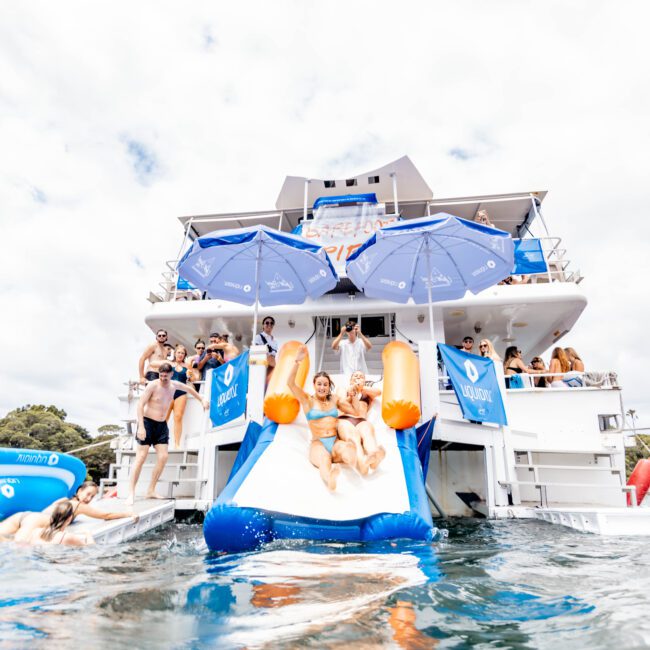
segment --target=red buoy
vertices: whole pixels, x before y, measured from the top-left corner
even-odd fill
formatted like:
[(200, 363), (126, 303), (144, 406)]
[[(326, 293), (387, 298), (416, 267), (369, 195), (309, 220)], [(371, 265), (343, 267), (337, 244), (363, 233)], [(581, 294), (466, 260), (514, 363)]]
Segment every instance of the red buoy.
[[(650, 487), (650, 459), (640, 459), (637, 463), (634, 469), (630, 475), (627, 481), (628, 486), (634, 485), (636, 488), (636, 494), (637, 506), (640, 505), (644, 498)], [(631, 496), (628, 492), (627, 497), (627, 503), (629, 507), (631, 504)]]

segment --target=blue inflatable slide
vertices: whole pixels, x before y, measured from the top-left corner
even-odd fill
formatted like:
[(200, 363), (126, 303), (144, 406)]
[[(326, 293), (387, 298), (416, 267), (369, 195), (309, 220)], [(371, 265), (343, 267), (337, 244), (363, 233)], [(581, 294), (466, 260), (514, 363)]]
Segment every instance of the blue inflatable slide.
[(386, 457), (377, 470), (364, 477), (351, 468), (343, 467), (335, 492), (330, 492), (308, 458), (311, 436), (302, 412), (291, 425), (279, 425), (267, 419), (262, 427), (251, 421), (227, 484), (206, 517), (204, 524), (204, 535), (209, 548), (214, 551), (239, 552), (251, 550), (266, 542), (292, 538), (318, 540), (367, 541), (401, 538), (433, 540), (435, 531), (424, 486), (423, 464), (418, 454), (417, 435), (415, 429), (396, 431), (386, 426), (381, 418), (381, 406), (378, 398), (369, 412), (369, 419), (374, 425), (378, 443), (386, 449)]

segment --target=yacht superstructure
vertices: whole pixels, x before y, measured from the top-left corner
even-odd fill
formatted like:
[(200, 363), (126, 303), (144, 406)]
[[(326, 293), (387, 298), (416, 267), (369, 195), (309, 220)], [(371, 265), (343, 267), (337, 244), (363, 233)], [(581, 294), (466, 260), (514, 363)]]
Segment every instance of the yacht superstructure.
[[(276, 320), (274, 335), (280, 346), (293, 339), (307, 344), (313, 371), (338, 372), (338, 359), (330, 344), (348, 318), (356, 321), (374, 346), (367, 356), (369, 373), (382, 377), (381, 352), (387, 343), (394, 340), (406, 341), (419, 355), (423, 423), (436, 417), (426, 486), (437, 508), (448, 516), (537, 517), (583, 530), (606, 533), (650, 533), (650, 520), (642, 508), (627, 507), (628, 494), (635, 491), (626, 485), (622, 399), (611, 369), (588, 369), (593, 380), (578, 387), (539, 388), (530, 376), (523, 378), (523, 387), (504, 390), (509, 426), (499, 427), (464, 420), (455, 395), (441, 372), (430, 341), (426, 306), (369, 299), (344, 277), (345, 259), (375, 230), (394, 221), (446, 212), (472, 221), (479, 210), (487, 210), (492, 223), (524, 243), (536, 252), (540, 265), (525, 274), (526, 283), (496, 285), (475, 295), (435, 304), (433, 312), (438, 341), (456, 345), (466, 336), (490, 339), (500, 356), (512, 344), (521, 349), (526, 362), (557, 344), (569, 332), (588, 303), (580, 284), (582, 277), (564, 250), (561, 238), (548, 231), (541, 209), (546, 191), (438, 199), (407, 156), (380, 168), (346, 179), (286, 178), (274, 210), (180, 217), (185, 245), (206, 233), (257, 224), (299, 234), (325, 246), (342, 279), (336, 288), (321, 298), (301, 305), (278, 306), (269, 311)], [(247, 415), (218, 428), (210, 426), (197, 403), (189, 399), (185, 416), (183, 449), (172, 451), (161, 485), (180, 510), (206, 510), (224, 486), (249, 422), (263, 420), (264, 367), (251, 365)], [(240, 349), (251, 347), (253, 308), (221, 300), (212, 300), (181, 281), (176, 272), (177, 260), (169, 260), (159, 290), (150, 293), (151, 309), (145, 320), (152, 330), (166, 328), (170, 340), (192, 350), (196, 339), (206, 340), (211, 331), (227, 332)], [(129, 463), (134, 453), (126, 442), (106, 483), (117, 483), (119, 496), (126, 492)], [(138, 392), (134, 386), (123, 399), (125, 421), (134, 421)], [(252, 347), (251, 360), (265, 355)]]

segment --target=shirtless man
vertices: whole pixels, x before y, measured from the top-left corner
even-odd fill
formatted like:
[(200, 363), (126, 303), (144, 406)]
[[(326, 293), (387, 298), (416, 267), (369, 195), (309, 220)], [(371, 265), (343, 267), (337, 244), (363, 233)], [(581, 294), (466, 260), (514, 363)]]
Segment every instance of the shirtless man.
[[(154, 380), (158, 379), (160, 366), (167, 361), (168, 350), (164, 347), (168, 337), (166, 330), (160, 328), (156, 334), (156, 342), (147, 347), (140, 358), (139, 363), (139, 380), (141, 384), (145, 384)], [(146, 374), (145, 372), (145, 364), (148, 360), (148, 366)]]
[(135, 497), (135, 490), (142, 466), (146, 459), (150, 446), (154, 446), (156, 453), (157, 461), (152, 474), (150, 484), (146, 494), (146, 498), (165, 498), (155, 493), (155, 487), (167, 461), (168, 453), (169, 432), (166, 420), (167, 414), (176, 390), (186, 392), (202, 402), (204, 409), (208, 410), (210, 403), (206, 400), (201, 398), (198, 392), (190, 385), (171, 380), (172, 367), (169, 363), (165, 362), (158, 367), (159, 379), (148, 382), (146, 389), (138, 402), (138, 427), (136, 435), (138, 447), (130, 478), (130, 489), (126, 504), (133, 505)]

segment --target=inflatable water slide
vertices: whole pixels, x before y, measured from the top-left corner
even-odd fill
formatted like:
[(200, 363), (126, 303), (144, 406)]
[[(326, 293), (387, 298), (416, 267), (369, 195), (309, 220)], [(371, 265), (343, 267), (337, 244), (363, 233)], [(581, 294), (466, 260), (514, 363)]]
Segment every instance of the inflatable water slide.
[[(367, 417), (374, 426), (378, 443), (386, 449), (386, 457), (377, 469), (366, 476), (349, 467), (343, 467), (335, 491), (329, 491), (316, 468), (309, 462), (310, 430), (298, 402), (287, 388), (287, 379), (300, 344), (291, 341), (283, 346), (265, 397), (265, 424), (250, 423), (227, 484), (205, 519), (204, 534), (209, 548), (214, 551), (243, 552), (277, 539), (301, 539), (347, 541), (369, 541), (402, 538), (432, 541), (435, 532), (424, 486), (423, 468), (418, 453), (415, 426), (420, 416), (419, 368), (416, 356), (406, 344), (392, 341), (383, 352), (385, 379), (375, 385), (382, 387), (382, 396), (374, 401)], [(296, 382), (303, 387), (309, 371), (309, 359), (304, 359), (299, 368)], [(347, 378), (334, 376), (333, 380), (336, 386), (346, 385)]]

